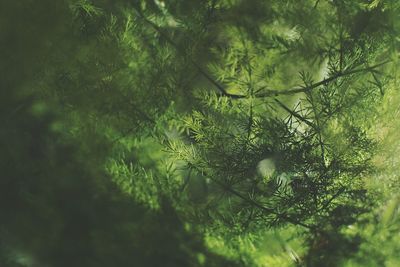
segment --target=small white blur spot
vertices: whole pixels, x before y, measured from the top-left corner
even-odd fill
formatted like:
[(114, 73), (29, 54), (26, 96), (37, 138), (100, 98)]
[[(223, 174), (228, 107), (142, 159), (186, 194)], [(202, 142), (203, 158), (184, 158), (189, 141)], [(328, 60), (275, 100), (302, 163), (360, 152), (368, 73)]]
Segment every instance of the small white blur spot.
[(260, 175), (264, 177), (271, 177), (272, 175), (275, 171), (275, 165), (274, 160), (270, 158), (268, 158), (261, 160), (257, 165), (257, 170)]

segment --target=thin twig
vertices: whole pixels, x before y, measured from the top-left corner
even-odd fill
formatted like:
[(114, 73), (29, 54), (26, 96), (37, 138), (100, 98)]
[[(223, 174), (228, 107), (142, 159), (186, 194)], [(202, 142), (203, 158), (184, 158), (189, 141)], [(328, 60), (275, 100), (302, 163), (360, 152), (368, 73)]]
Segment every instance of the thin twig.
[(309, 126), (313, 128), (315, 128), (315, 125), (311, 122), (301, 116), (295, 112), (290, 109), (280, 101), (276, 98), (275, 97), (275, 102), (277, 102), (279, 106), (280, 106), (286, 111), (294, 117), (305, 123)]

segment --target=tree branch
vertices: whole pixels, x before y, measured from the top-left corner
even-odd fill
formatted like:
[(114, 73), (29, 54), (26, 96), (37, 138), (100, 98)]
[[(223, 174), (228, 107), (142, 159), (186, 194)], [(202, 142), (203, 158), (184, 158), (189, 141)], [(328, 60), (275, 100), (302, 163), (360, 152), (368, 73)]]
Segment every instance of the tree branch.
[(305, 123), (309, 126), (313, 128), (315, 128), (315, 126), (314, 124), (303, 117), (290, 109), (280, 101), (279, 100), (275, 98), (275, 102), (277, 102), (279, 106), (280, 106), (286, 111), (294, 117), (301, 121)]
[[(393, 60), (387, 60), (380, 63), (364, 68), (356, 69), (338, 73), (330, 77), (305, 87), (298, 87), (287, 89), (280, 90), (272, 89), (264, 91), (263, 93), (255, 94), (251, 97), (259, 98), (272, 97), (270, 96), (291, 95), (301, 93), (308, 92), (322, 85), (326, 84), (335, 80), (342, 77), (357, 73), (371, 71), (375, 69), (392, 61)], [(199, 65), (191, 58), (189, 57), (191, 63), (199, 72), (203, 76), (212, 84), (217, 88), (220, 93), (220, 96), (228, 97), (232, 99), (250, 98), (246, 95), (241, 95), (228, 93), (224, 87), (220, 84), (205, 70)], [(178, 51), (176, 52), (183, 54), (183, 56), (188, 56), (187, 53), (183, 52), (175, 42), (157, 25), (153, 22), (146, 18), (139, 8), (135, 8), (136, 11), (142, 20), (143, 20), (153, 28), (162, 37)]]
[[(190, 62), (199, 72), (199, 73), (203, 76), (219, 90), (223, 97), (224, 96), (229, 97), (234, 99), (237, 98), (241, 98), (241, 96), (233, 94), (228, 93), (222, 85), (220, 84), (208, 74), (206, 70), (205, 70), (192, 59), (193, 58), (188, 57), (190, 61)], [(149, 25), (163, 38), (171, 45), (175, 48), (176, 51), (184, 56), (188, 56), (186, 52), (182, 51), (176, 43), (157, 25), (145, 17), (144, 15), (139, 9), (135, 8), (136, 12), (138, 13), (139, 17)]]
[[(267, 90), (262, 93), (258, 94), (257, 93), (254, 97), (260, 98), (273, 96), (286, 95), (290, 95), (300, 93), (305, 93), (310, 91), (322, 85), (328, 84), (329, 83), (339, 78), (358, 73), (372, 71), (375, 69), (392, 61), (393, 60), (387, 60), (365, 68), (361, 68), (340, 72), (330, 77), (305, 87), (298, 87), (289, 89), (279, 90)], [(247, 96), (242, 96), (245, 97)]]
[(302, 226), (303, 227), (309, 229), (313, 229), (313, 227), (294, 219), (285, 214), (282, 214), (277, 212), (273, 209), (265, 207), (259, 203), (255, 201), (244, 196), (229, 186), (222, 183), (216, 180), (217, 179), (209, 178), (218, 185), (232, 194), (236, 196), (255, 207), (264, 211), (275, 215), (280, 218), (281, 218), (294, 225)]
[(212, 181), (219, 186), (233, 195), (234, 195), (246, 202), (259, 209), (265, 212), (276, 215), (279, 218), (281, 218), (285, 220), (285, 221), (294, 225), (301, 226), (310, 230), (315, 230), (315, 228), (311, 225), (309, 225), (297, 220), (290, 217), (286, 214), (276, 212), (274, 209), (268, 208), (262, 205), (254, 200), (250, 199), (238, 192), (228, 185), (224, 183), (219, 181), (213, 177), (208, 175), (193, 165), (191, 165), (191, 168), (193, 168), (198, 172), (210, 178), (211, 182)]

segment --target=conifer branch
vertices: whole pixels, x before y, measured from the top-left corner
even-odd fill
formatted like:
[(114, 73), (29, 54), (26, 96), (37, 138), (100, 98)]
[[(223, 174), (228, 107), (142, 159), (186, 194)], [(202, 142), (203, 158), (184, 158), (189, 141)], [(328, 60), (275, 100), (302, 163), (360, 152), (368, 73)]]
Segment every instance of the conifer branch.
[(312, 92), (309, 91), (308, 94), (309, 102), (311, 105), (312, 110), (314, 114), (315, 122), (316, 127), (314, 128), (316, 133), (318, 137), (318, 141), (320, 146), (321, 152), (322, 167), (326, 168), (325, 153), (325, 147), (322, 136), (322, 132), (321, 125), (319, 117), (319, 113), (317, 111), (313, 96), (312, 97)]
[(255, 207), (265, 212), (273, 214), (280, 218), (284, 219), (286, 221), (291, 224), (301, 226), (308, 229), (314, 229), (314, 227), (299, 221), (290, 217), (286, 214), (282, 214), (275, 211), (274, 209), (268, 208), (255, 201), (244, 196), (240, 193), (235, 190), (231, 187), (222, 183), (211, 177), (210, 178), (210, 179), (222, 188), (226, 190), (232, 194), (236, 196)]
[(274, 215), (278, 218), (284, 219), (285, 221), (289, 223), (297, 226), (301, 226), (310, 230), (315, 230), (315, 226), (309, 225), (297, 220), (290, 217), (286, 214), (276, 212), (274, 209), (269, 208), (262, 205), (256, 201), (248, 198), (235, 190), (230, 186), (225, 184), (211, 176), (207, 175), (206, 173), (195, 166), (191, 164), (190, 163), (190, 167), (194, 169), (198, 172), (201, 173), (206, 176), (212, 181), (220, 187), (251, 205), (263, 211)]
[[(373, 72), (377, 68), (389, 63), (393, 60), (387, 60), (368, 67), (350, 70), (342, 72), (339, 72), (332, 76), (328, 78), (324, 79), (320, 81), (304, 87), (298, 87), (287, 89), (278, 90), (276, 89), (270, 89), (266, 90), (262, 93), (255, 94), (253, 97), (256, 98), (265, 98), (275, 96), (288, 95), (292, 95), (300, 93), (306, 93), (311, 91), (316, 88), (322, 86), (320, 85), (325, 85), (339, 78), (363, 72)], [(220, 95), (223, 96), (227, 96), (235, 99), (250, 98), (246, 95), (224, 94)]]
[[(384, 61), (368, 67), (350, 70), (342, 72), (339, 72), (332, 76), (328, 78), (322, 80), (305, 87), (300, 87), (288, 89), (280, 90), (267, 90), (263, 93), (257, 94), (253, 97), (261, 98), (273, 96), (286, 95), (291, 95), (299, 93), (304, 93), (309, 92), (318, 87), (322, 85), (325, 85), (339, 78), (359, 73), (364, 72), (374, 71), (375, 69), (388, 63), (392, 61), (393, 60), (386, 60)], [(241, 98), (245, 98), (247, 97), (243, 95)]]
[(175, 42), (157, 25), (153, 22), (145, 17), (144, 15), (139, 9), (135, 8), (136, 12), (138, 13), (139, 17), (149, 25), (163, 38), (171, 45), (173, 46), (178, 53), (182, 54), (182, 56), (189, 58), (191, 64), (198, 70), (200, 74), (204, 77), (220, 91), (221, 95), (235, 99), (236, 98), (241, 98), (241, 96), (233, 94), (228, 93), (222, 85), (220, 84), (214, 79), (207, 72), (189, 56), (188, 56), (186, 52), (183, 52)]
[(345, 187), (340, 188), (326, 203), (317, 211), (322, 211), (328, 207), (332, 202), (334, 200), (338, 197), (343, 193), (344, 193), (345, 189)]
[[(330, 77), (305, 87), (298, 87), (287, 89), (279, 90), (273, 89), (265, 90), (263, 93), (255, 94), (251, 97), (262, 98), (274, 96), (287, 95), (291, 95), (299, 93), (305, 93), (310, 91), (318, 87), (329, 83), (339, 78), (358, 73), (372, 71), (379, 67), (388, 63), (393, 60), (387, 60), (374, 65), (364, 68), (355, 69), (343, 72), (341, 71)], [(220, 84), (205, 70), (190, 57), (187, 53), (182, 51), (176, 43), (156, 24), (150, 20), (146, 18), (142, 12), (137, 8), (135, 8), (136, 12), (138, 13), (139, 17), (149, 25), (163, 38), (171, 45), (175, 48), (176, 51), (184, 56), (189, 58), (190, 62), (199, 72), (202, 76), (206, 78), (209, 82), (215, 86), (220, 93), (220, 96), (227, 97), (234, 99), (250, 98), (246, 95), (241, 95), (228, 93), (226, 89)]]
[(279, 106), (280, 106), (286, 111), (294, 117), (305, 123), (309, 126), (313, 128), (315, 128), (315, 125), (311, 122), (294, 111), (293, 111), (290, 109), (280, 101), (276, 98), (275, 97), (275, 102), (277, 102)]

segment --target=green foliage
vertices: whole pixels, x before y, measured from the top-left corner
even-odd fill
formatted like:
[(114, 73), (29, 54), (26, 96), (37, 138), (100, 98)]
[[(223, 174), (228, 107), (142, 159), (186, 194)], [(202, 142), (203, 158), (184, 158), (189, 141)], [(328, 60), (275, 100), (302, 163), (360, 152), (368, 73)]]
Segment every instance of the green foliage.
[(3, 218), (0, 222), (0, 259), (7, 266), (33, 266), (37, 264), (62, 266), (243, 266), (398, 266), (398, 191), (396, 171), (398, 167), (397, 72), (399, 41), (399, 2), (394, 0), (279, 1), (275, 0), (144, 1), (66, 0), (56, 4), (51, 1), (26, 1), (3, 1), (0, 5), (1, 62), (0, 70), (5, 75), (0, 82), (1, 124), (0, 136), (2, 169), (1, 190)]

